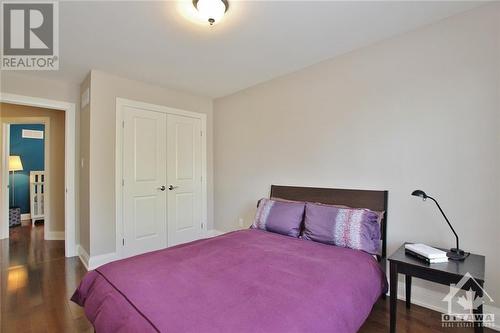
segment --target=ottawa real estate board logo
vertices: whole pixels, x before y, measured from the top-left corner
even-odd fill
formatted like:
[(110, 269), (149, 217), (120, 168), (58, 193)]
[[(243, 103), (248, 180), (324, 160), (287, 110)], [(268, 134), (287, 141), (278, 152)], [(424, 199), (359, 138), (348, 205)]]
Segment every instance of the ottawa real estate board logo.
[(441, 315), (442, 327), (454, 328), (475, 327), (473, 326), (488, 327), (495, 327), (495, 317), (494, 313), (483, 312), (483, 306), (490, 305), (495, 302), (479, 282), (468, 272), (467, 272), (457, 284), (451, 284), (449, 292), (442, 300), (448, 304), (447, 313)]
[(57, 70), (59, 66), (59, 52), (58, 9), (58, 2), (40, 2), (2, 1), (1, 5), (2, 31), (2, 49), (0, 66), (2, 70)]

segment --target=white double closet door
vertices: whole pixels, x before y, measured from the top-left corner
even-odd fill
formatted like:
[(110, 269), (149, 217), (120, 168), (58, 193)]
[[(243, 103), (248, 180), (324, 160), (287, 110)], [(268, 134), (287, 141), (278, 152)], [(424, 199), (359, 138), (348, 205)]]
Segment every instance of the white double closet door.
[(202, 160), (201, 119), (166, 113), (128, 106), (123, 106), (122, 112), (123, 120), (122, 170), (123, 176), (123, 227), (122, 231), (123, 239), (122, 257), (126, 257), (160, 249), (200, 238), (202, 231)]

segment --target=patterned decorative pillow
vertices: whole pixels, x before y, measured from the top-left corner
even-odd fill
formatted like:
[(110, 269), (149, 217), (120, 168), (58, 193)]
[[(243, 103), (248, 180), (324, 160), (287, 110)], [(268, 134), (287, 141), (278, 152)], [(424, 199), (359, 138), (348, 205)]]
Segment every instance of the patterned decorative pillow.
[(259, 202), (255, 219), (252, 228), (265, 230), (294, 237), (298, 237), (300, 234), (301, 226), (304, 214), (305, 206), (305, 202), (288, 202), (263, 198)]
[[(314, 204), (326, 206), (331, 206), (339, 208), (358, 209), (360, 208), (349, 207), (351, 206), (333, 204), (329, 204), (317, 203), (317, 202)], [(385, 212), (386, 211), (371, 211), (377, 214), (377, 222), (380, 224), (384, 216)]]
[(379, 221), (380, 213), (372, 211), (368, 209), (346, 208), (320, 204), (306, 203), (304, 228), (303, 235), (303, 239), (364, 251), (371, 254), (380, 254), (380, 241), (381, 237)]

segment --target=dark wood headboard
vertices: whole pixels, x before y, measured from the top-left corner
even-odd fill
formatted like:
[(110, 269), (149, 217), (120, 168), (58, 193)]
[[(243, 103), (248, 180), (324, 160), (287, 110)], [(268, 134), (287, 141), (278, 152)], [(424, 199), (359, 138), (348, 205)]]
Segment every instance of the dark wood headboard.
[(314, 202), (318, 203), (343, 205), (355, 208), (367, 208), (376, 211), (385, 211), (381, 225), (382, 251), (380, 259), (386, 259), (386, 247), (387, 213), (388, 191), (362, 190), (343, 189), (323, 188), (301, 187), (287, 186), (271, 185), (271, 189), (270, 198), (279, 198), (288, 200)]

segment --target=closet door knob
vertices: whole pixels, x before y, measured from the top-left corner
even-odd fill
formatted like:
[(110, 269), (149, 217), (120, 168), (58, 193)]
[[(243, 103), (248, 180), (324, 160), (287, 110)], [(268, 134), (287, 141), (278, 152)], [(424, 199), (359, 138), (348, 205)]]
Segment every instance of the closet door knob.
[(168, 189), (171, 190), (178, 188), (178, 186), (169, 185)]
[(163, 185), (163, 186), (158, 187), (158, 190), (163, 191), (167, 190), (166, 189), (166, 186)]

